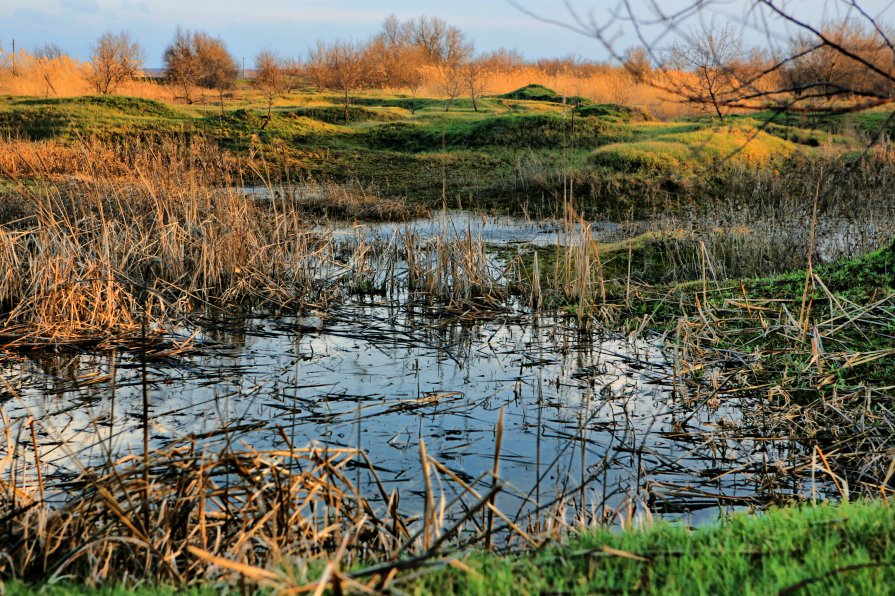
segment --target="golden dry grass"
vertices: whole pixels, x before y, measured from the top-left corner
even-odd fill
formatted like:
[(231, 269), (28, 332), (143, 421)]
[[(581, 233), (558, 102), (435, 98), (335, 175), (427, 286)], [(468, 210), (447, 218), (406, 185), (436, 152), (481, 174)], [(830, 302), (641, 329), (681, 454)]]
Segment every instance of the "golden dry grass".
[[(81, 62), (66, 55), (52, 58), (41, 58), (24, 51), (17, 52), (14, 59), (11, 54), (0, 51), (0, 93), (19, 96), (54, 97), (71, 97), (89, 95), (95, 93), (86, 79), (91, 67), (90, 62)], [(172, 101), (174, 96), (169, 88), (146, 79), (127, 82), (116, 90), (116, 94), (151, 99)], [(14, 60), (15, 69), (11, 68)]]

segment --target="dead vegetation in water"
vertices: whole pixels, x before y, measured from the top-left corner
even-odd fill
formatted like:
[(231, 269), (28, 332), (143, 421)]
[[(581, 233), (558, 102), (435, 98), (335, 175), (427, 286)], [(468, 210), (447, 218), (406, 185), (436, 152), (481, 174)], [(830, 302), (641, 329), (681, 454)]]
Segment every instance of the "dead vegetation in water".
[(96, 152), (91, 144), (76, 148), (5, 141), (2, 167), (9, 178), (38, 173), (42, 182), (8, 187), (3, 196), (5, 218), (0, 229), (0, 298), (4, 319), (0, 333), (8, 350), (19, 346), (91, 344), (108, 346), (146, 332), (151, 335), (174, 323), (182, 324), (195, 309), (260, 307), (271, 310), (321, 308), (344, 297), (343, 279), (352, 275), (348, 260), (338, 259), (332, 235), (307, 213), (326, 207), (342, 214), (367, 215), (374, 204), (384, 218), (405, 207), (397, 204), (378, 204), (375, 196), (362, 190), (325, 185), (309, 206), (303, 196), (288, 198), (289, 189), (270, 193), (286, 199), (256, 200), (240, 191), (245, 185), (230, 175), (233, 169), (224, 156), (200, 141), (151, 143), (122, 155), (121, 148), (100, 144)]
[(682, 306), (684, 312), (668, 336), (677, 355), (675, 377), (680, 384), (680, 395), (694, 402), (719, 404), (735, 396), (753, 396), (756, 402), (749, 418), (761, 420), (768, 435), (798, 439), (815, 448), (806, 450), (799, 465), (789, 473), (805, 470), (831, 476), (843, 501), (855, 495), (886, 496), (892, 495), (895, 454), (890, 445), (895, 425), (892, 378), (895, 349), (889, 329), (895, 313), (895, 295), (888, 291), (860, 304), (832, 293), (819, 275), (809, 274), (804, 280), (806, 290), (805, 299), (751, 297), (744, 286), (737, 292), (695, 289), (691, 300)]
[[(456, 548), (512, 542), (537, 548), (575, 528), (569, 519), (578, 490), (559, 495), (533, 513), (540, 522), (523, 521), (496, 506), (495, 497), (506, 485), (499, 477), (500, 442), (498, 438), (493, 472), (466, 481), (427, 452), (422, 439), (418, 451), (424, 474), (423, 514), (410, 516), (402, 512), (400, 492), (383, 485), (368, 457), (359, 450), (321, 445), (294, 448), (286, 430), (280, 427), (283, 448), (260, 450), (245, 445), (239, 425), (204, 435), (184, 438), (163, 449), (134, 454), (93, 467), (82, 466), (73, 453), (62, 456), (73, 473), (49, 478), (36, 445), (46, 430), (40, 421), (29, 419), (12, 422), (3, 414), (5, 441), (0, 466), (0, 526), (6, 538), (0, 552), (0, 577), (35, 582), (74, 577), (90, 586), (136, 581), (180, 587), (211, 582), (248, 584), (290, 592), (341, 590), (369, 592), (386, 590), (398, 575), (450, 561)], [(358, 468), (371, 475), (372, 495), (354, 480)], [(209, 447), (207, 440), (218, 439), (219, 448)]]
[(349, 565), (373, 553), (392, 550), (409, 538), (407, 522), (391, 507), (379, 518), (349, 479), (349, 465), (364, 465), (364, 455), (349, 449), (317, 447), (261, 451), (248, 448), (208, 453), (188, 441), (140, 456), (129, 456), (99, 468), (83, 469), (72, 480), (56, 486), (42, 477), (39, 460), (27, 465), (7, 424), (5, 457), (0, 461), (3, 490), (0, 501), (5, 539), (0, 576), (33, 581), (75, 576), (92, 585), (132, 578), (181, 587), (199, 581), (212, 581), (235, 574), (258, 584), (299, 586), (307, 582), (307, 565), (326, 558), (326, 554), (338, 551), (337, 561)]
[(344, 183), (303, 181), (286, 188), (271, 184), (266, 188), (266, 194), (273, 197), (272, 201), (286, 201), (293, 207), (310, 216), (320, 216), (329, 221), (338, 222), (403, 222), (431, 216), (431, 211), (423, 205), (403, 199), (385, 197), (373, 186), (366, 186), (355, 180)]

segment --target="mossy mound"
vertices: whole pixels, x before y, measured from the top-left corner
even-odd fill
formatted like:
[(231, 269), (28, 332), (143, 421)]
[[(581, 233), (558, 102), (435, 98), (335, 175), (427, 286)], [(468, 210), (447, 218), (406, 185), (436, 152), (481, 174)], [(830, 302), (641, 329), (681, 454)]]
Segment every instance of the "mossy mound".
[(575, 113), (583, 117), (594, 117), (605, 118), (625, 122), (637, 121), (636, 122), (652, 121), (653, 119), (648, 113), (640, 108), (611, 103), (606, 104), (599, 104), (583, 105), (576, 108)]
[(363, 122), (389, 122), (401, 120), (405, 117), (393, 111), (385, 110), (378, 110), (357, 106), (349, 106), (347, 110), (347, 120), (345, 106), (318, 106), (295, 109), (288, 112), (294, 115), (306, 117), (330, 124), (347, 124)]
[(177, 118), (182, 116), (167, 105), (159, 101), (141, 98), (107, 95), (102, 96), (88, 96), (68, 98), (49, 98), (43, 99), (35, 98), (22, 100), (16, 103), (24, 106), (45, 107), (53, 106), (60, 107), (96, 107), (107, 113), (111, 112), (126, 116)]
[(572, 123), (557, 116), (556, 115), (516, 115), (496, 117), (474, 123), (466, 130), (448, 135), (449, 142), (454, 145), (463, 145), (471, 147), (481, 147), (490, 146), (557, 149), (564, 147), (594, 147), (617, 140), (608, 126), (595, 120), (588, 122), (577, 122), (573, 128)]
[(617, 171), (628, 172), (645, 171), (667, 173), (675, 172), (679, 174), (691, 173), (703, 167), (725, 163), (749, 165), (764, 165), (774, 159), (782, 159), (793, 154), (796, 149), (795, 144), (759, 130), (751, 126), (725, 126), (716, 128), (656, 135), (651, 139), (629, 143), (615, 143), (600, 147), (590, 154), (589, 161), (594, 165), (608, 167)]
[(590, 105), (592, 102), (586, 98), (578, 96), (569, 96), (565, 98), (554, 90), (539, 84), (530, 84), (511, 92), (497, 96), (500, 99), (520, 100), (531, 101), (539, 101), (553, 103), (563, 103), (578, 106)]

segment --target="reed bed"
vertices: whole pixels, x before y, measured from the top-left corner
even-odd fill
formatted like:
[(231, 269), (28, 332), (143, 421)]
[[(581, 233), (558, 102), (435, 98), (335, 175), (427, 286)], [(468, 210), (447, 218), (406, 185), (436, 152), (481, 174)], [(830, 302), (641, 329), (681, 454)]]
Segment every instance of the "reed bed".
[(831, 293), (820, 276), (810, 274), (804, 281), (812, 290), (804, 299), (750, 297), (743, 286), (739, 296), (717, 289), (704, 293), (696, 288), (688, 301), (681, 297), (683, 313), (670, 333), (676, 354), (680, 398), (697, 403), (720, 404), (734, 396), (752, 396), (756, 401), (748, 420), (760, 420), (767, 435), (807, 439), (808, 448), (791, 473), (807, 472), (832, 478), (843, 501), (856, 495), (891, 496), (895, 455), (890, 445), (895, 422), (891, 376), (895, 353), (884, 331), (895, 314), (895, 294), (881, 294), (862, 304)]
[(3, 231), (3, 266), (8, 272), (0, 298), (7, 307), (4, 336), (19, 335), (23, 342), (56, 344), (132, 336), (140, 327), (141, 316), (149, 317), (151, 328), (189, 314), (198, 304), (283, 306), (331, 300), (328, 284), (328, 241), (309, 231), (292, 214), (260, 209), (236, 193), (179, 185), (177, 180), (138, 185), (80, 183), (38, 189), (27, 194), (34, 206), (35, 216)]
[[(54, 144), (5, 141), (3, 171), (15, 181), (20, 174), (39, 175), (40, 183), (14, 186), (5, 192), (8, 219), (0, 226), (0, 300), (5, 318), (0, 333), (7, 350), (83, 344), (105, 349), (142, 335), (157, 337), (175, 325), (190, 326), (189, 316), (203, 309), (262, 309), (268, 312), (300, 312), (324, 308), (351, 293), (373, 288), (363, 278), (378, 276), (377, 286), (403, 284), (426, 290), (437, 300), (496, 303), (503, 294), (495, 268), (482, 242), (471, 237), (457, 242), (435, 239), (420, 244), (409, 231), (389, 249), (369, 245), (362, 236), (334, 239), (333, 228), (311, 214), (324, 208), (337, 216), (361, 216), (372, 209), (398, 211), (401, 205), (380, 202), (370, 189), (323, 184), (268, 187), (262, 196), (242, 191), (249, 186), (236, 176), (233, 161), (200, 140), (149, 140), (140, 150), (100, 142), (95, 154), (91, 144), (66, 149)], [(407, 264), (404, 283), (393, 279), (398, 255)], [(266, 164), (248, 162), (240, 166), (262, 172)], [(415, 217), (423, 212), (404, 209), (403, 216)]]

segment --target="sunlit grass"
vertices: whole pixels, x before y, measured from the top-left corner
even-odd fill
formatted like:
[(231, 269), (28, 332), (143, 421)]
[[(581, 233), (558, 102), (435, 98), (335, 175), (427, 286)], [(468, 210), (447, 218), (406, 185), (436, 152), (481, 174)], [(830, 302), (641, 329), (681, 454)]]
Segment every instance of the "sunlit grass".
[(683, 525), (664, 523), (629, 532), (602, 531), (584, 534), (562, 546), (550, 548), (541, 553), (501, 556), (475, 554), (461, 558), (461, 565), (447, 566), (412, 583), (413, 589), (428, 593), (486, 594), (503, 593), (630, 593), (697, 594), (776, 593), (792, 588), (798, 593), (887, 593), (895, 581), (895, 567), (890, 556), (895, 544), (895, 513), (889, 504), (857, 504), (776, 510), (760, 515), (740, 514), (712, 526), (691, 531)]

